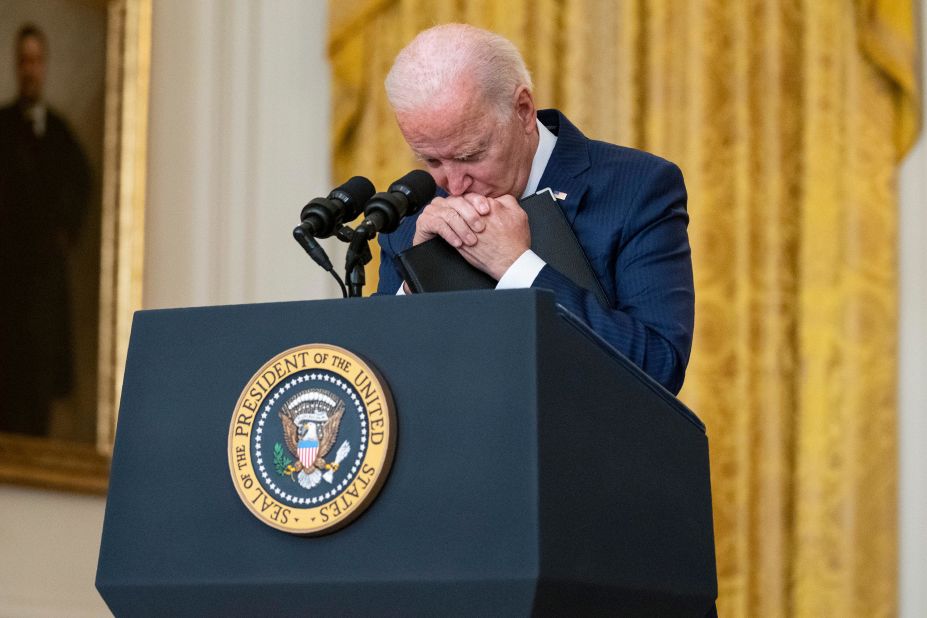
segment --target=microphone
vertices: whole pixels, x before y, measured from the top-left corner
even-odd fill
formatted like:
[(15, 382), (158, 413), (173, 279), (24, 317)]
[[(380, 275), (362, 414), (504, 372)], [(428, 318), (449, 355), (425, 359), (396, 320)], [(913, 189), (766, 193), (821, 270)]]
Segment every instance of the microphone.
[(355, 176), (331, 191), (327, 198), (314, 198), (301, 211), (301, 224), (293, 229), (293, 237), (314, 261), (321, 267), (332, 274), (341, 288), (343, 296), (348, 296), (343, 282), (336, 272), (324, 249), (317, 242), (316, 238), (326, 238), (335, 233), (337, 227), (344, 221), (350, 221), (357, 217), (365, 204), (375, 192), (374, 185), (365, 177)]
[(377, 232), (389, 233), (395, 230), (403, 217), (415, 214), (433, 199), (436, 191), (436, 183), (429, 173), (422, 170), (413, 170), (392, 184), (387, 192), (377, 193), (371, 197), (364, 208), (365, 219), (358, 229), (364, 228), (367, 238), (372, 238)]
[(367, 178), (360, 176), (354, 176), (340, 186), (331, 191), (327, 198), (316, 198), (312, 200), (302, 209), (300, 217), (301, 224), (294, 229), (293, 233), (297, 240), (302, 243), (299, 236), (311, 236), (315, 238), (326, 238), (334, 234), (338, 225), (345, 221), (352, 221), (363, 211), (363, 205), (369, 201), (375, 192), (374, 186)]
[(373, 239), (378, 232), (387, 233), (394, 231), (403, 217), (414, 214), (433, 199), (436, 189), (436, 183), (426, 171), (414, 170), (393, 183), (386, 192), (374, 194), (364, 208), (365, 217), (362, 223), (355, 228), (345, 260), (345, 267), (349, 282), (349, 296), (360, 297), (365, 281), (364, 267), (371, 259), (369, 241)]

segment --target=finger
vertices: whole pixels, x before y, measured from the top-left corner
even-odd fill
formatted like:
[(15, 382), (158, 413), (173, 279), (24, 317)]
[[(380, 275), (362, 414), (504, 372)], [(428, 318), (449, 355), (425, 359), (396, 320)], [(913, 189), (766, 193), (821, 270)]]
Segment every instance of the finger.
[(440, 213), (447, 208), (444, 198), (435, 198), (431, 203), (424, 208), (416, 221), (416, 227), (413, 239), (413, 244), (418, 244), (426, 241), (436, 236), (442, 236), (451, 244), (463, 242), (458, 238), (456, 241), (447, 237), (449, 229), (445, 220)]
[(480, 215), (487, 215), (491, 211), (490, 204), (490, 198), (476, 193), (468, 193), (463, 196), (464, 199), (473, 206)]
[(458, 216), (475, 232), (482, 232), (485, 228), (485, 222), (482, 221), (482, 216), (474, 202), (473, 198), (459, 197), (446, 199), (445, 204), (449, 207), (456, 211)]
[[(472, 245), (477, 242), (477, 238), (471, 225), (457, 209), (452, 207), (435, 210), (435, 216), (443, 220), (456, 234), (465, 244)], [(479, 217), (479, 215), (475, 215), (471, 208), (464, 209), (472, 219), (473, 216)], [(479, 227), (481, 228), (485, 225), (480, 223)]]
[(521, 209), (517, 199), (514, 196), (506, 194), (495, 198), (496, 202), (507, 208), (516, 208)]
[[(452, 246), (456, 248), (464, 245), (465, 239), (450, 225), (446, 219), (446, 209), (436, 209), (434, 212), (427, 209), (420, 215), (416, 225), (416, 232), (414, 242), (416, 244), (437, 236), (440, 236)], [(472, 234), (467, 227), (467, 233)], [(475, 242), (475, 236), (473, 236), (473, 242)]]

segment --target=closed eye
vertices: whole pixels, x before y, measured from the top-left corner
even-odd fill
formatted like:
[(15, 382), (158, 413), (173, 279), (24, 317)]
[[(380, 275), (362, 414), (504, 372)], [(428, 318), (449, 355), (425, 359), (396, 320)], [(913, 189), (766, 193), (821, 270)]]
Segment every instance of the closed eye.
[(416, 159), (424, 163), (430, 167), (436, 167), (440, 165), (440, 160), (435, 158), (430, 157), (420, 154), (416, 153), (415, 156)]
[[(485, 151), (481, 151), (457, 156), (453, 159), (454, 162), (461, 163), (477, 162), (483, 158)], [(442, 159), (428, 157), (421, 155), (417, 155), (416, 158), (424, 163), (428, 166), (434, 168), (440, 167), (442, 164)]]
[(455, 158), (455, 160), (462, 163), (479, 161), (483, 157), (484, 151), (478, 151), (473, 153), (462, 155)]

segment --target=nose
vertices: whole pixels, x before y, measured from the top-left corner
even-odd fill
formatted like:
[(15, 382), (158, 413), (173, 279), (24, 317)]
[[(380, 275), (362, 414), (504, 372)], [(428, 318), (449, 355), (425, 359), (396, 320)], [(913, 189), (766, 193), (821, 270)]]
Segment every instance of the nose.
[(451, 163), (446, 166), (447, 190), (451, 196), (462, 196), (472, 184), (472, 179), (461, 166)]

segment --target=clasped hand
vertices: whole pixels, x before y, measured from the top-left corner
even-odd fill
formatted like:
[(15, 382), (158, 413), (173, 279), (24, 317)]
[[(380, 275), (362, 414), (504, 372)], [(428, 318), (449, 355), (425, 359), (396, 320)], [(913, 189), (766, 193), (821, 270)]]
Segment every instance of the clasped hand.
[(417, 245), (439, 235), (460, 253), (469, 263), (498, 280), (523, 253), (530, 248), (530, 231), (526, 214), (512, 195), (505, 195), (494, 198), (471, 193), (456, 197), (436, 198), (422, 211), (417, 221), (413, 245)]

